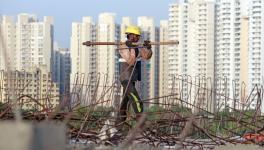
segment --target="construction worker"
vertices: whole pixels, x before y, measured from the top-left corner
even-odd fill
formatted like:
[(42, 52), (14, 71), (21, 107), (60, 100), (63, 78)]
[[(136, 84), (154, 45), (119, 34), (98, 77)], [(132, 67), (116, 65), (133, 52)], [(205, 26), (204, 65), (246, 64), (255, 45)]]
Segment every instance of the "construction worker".
[(117, 123), (122, 123), (126, 120), (127, 114), (128, 103), (129, 101), (132, 105), (133, 109), (136, 114), (136, 119), (138, 120), (140, 116), (140, 115), (143, 111), (143, 104), (136, 89), (135, 84), (136, 81), (140, 81), (141, 75), (141, 63), (140, 59), (144, 59), (147, 60), (151, 58), (152, 54), (151, 46), (150, 41), (144, 41), (143, 45), (137, 45), (137, 42), (140, 40), (141, 32), (138, 26), (128, 26), (125, 31), (126, 37), (127, 35), (127, 40), (125, 43), (125, 45), (121, 45), (120, 48), (119, 52), (120, 56), (119, 63), (120, 61), (120, 79), (123, 89), (123, 95), (121, 104), (120, 109), (118, 115)]

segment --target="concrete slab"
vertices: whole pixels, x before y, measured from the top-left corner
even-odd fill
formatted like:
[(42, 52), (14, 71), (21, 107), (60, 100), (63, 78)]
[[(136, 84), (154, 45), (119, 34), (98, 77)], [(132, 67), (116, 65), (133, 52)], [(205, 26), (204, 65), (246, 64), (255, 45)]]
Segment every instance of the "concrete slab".
[(66, 148), (66, 130), (65, 125), (61, 124), (60, 125), (50, 122), (46, 122), (34, 124), (23, 122), (0, 122), (0, 131), (1, 129), (0, 138), (0, 149), (3, 150), (58, 150), (65, 150)]

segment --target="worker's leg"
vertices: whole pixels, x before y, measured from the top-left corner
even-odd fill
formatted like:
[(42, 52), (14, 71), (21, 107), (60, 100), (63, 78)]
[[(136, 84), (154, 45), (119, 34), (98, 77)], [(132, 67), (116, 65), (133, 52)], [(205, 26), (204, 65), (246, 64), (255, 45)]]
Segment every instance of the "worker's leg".
[(137, 116), (137, 118), (139, 118), (141, 113), (143, 112), (143, 103), (140, 98), (138, 93), (135, 87), (135, 82), (131, 82), (133, 83), (126, 85), (128, 86), (127, 89), (127, 93), (126, 91), (127, 96), (129, 99), (132, 105), (133, 109)]
[[(135, 85), (133, 85), (129, 87), (129, 91), (128, 96), (129, 100), (132, 105), (133, 109), (136, 114), (136, 118), (137, 122), (139, 121), (141, 117), (144, 110), (143, 109), (143, 103), (140, 98), (138, 93), (135, 87)], [(143, 129), (145, 124), (145, 122), (141, 122), (139, 128), (139, 129)]]
[[(126, 112), (128, 107), (127, 108), (128, 102), (129, 100), (132, 105), (132, 107), (134, 111), (136, 114), (136, 119), (138, 122), (140, 118), (143, 111), (143, 103), (140, 98), (138, 93), (135, 87), (135, 82), (128, 83), (130, 82), (126, 81), (121, 82), (121, 83), (124, 89), (123, 94), (124, 92), (125, 99), (122, 100), (127, 103), (121, 103), (124, 104), (120, 106), (126, 107), (126, 111), (123, 111), (125, 109), (119, 110), (125, 113), (125, 117), (121, 118), (120, 116), (120, 119), (124, 119), (121, 121), (125, 121), (127, 116)], [(140, 127), (141, 130), (144, 126), (144, 123), (142, 123)]]
[(129, 100), (127, 96), (123, 98), (118, 112), (118, 116), (116, 124), (118, 125), (119, 124), (125, 121), (127, 117), (127, 115), (126, 111), (127, 105)]
[(126, 81), (121, 83), (123, 88), (123, 96), (120, 107), (118, 113), (116, 124), (119, 124), (125, 121), (127, 117), (127, 107), (129, 99), (127, 95), (126, 89), (128, 84), (127, 85), (128, 81)]
[(134, 86), (131, 91), (130, 91), (128, 95), (129, 99), (131, 102), (133, 109), (137, 116), (137, 120), (140, 116), (140, 115), (143, 111), (143, 103), (140, 98), (137, 91), (136, 90)]

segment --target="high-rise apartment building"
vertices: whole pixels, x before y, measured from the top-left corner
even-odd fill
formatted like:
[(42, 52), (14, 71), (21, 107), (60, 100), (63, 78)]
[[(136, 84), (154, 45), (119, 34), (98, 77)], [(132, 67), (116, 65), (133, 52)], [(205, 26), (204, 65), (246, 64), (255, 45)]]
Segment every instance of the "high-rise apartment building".
[[(141, 67), (142, 75), (142, 76), (140, 84), (140, 93), (143, 99), (145, 99), (154, 98), (158, 96), (158, 89), (159, 81), (158, 83), (159, 75), (159, 46), (156, 46), (152, 45), (152, 56), (150, 60), (142, 60), (141, 63), (142, 69)], [(155, 41), (159, 41), (159, 30), (155, 25), (154, 20), (152, 17), (142, 16), (138, 17), (138, 21), (137, 23), (141, 30), (141, 41), (148, 40), (153, 42)]]
[[(168, 90), (171, 94), (173, 93), (175, 97), (171, 100), (179, 102), (174, 98), (180, 98), (180, 93), (185, 94), (181, 92), (183, 86), (178, 86), (183, 83), (179, 83), (179, 75), (183, 75), (187, 74), (188, 64), (188, 32), (188, 5), (187, 1), (179, 1), (178, 3), (172, 4), (169, 7), (169, 18), (168, 23), (169, 29), (168, 34), (169, 40), (174, 41), (178, 40), (179, 41), (179, 45), (170, 45), (168, 49), (168, 76), (169, 74), (168, 81)], [(181, 98), (187, 97), (185, 96), (181, 96)]]
[[(168, 76), (169, 78), (168, 71), (168, 56), (169, 58), (168, 51), (168, 45), (160, 45), (158, 53), (159, 53), (159, 87), (158, 85), (159, 93), (159, 97), (168, 95), (169, 94), (168, 89)], [(168, 36), (168, 21), (166, 20), (161, 20), (160, 23), (160, 29), (159, 38), (161, 42), (164, 41), (168, 41), (169, 37)]]
[(241, 18), (241, 22), (240, 47), (240, 67), (241, 65), (240, 72), (240, 77), (241, 89), (244, 89), (245, 87), (245, 90), (241, 90), (240, 95), (240, 102), (242, 105), (240, 105), (240, 109), (243, 104), (245, 106), (246, 104), (246, 100), (249, 93), (249, 79), (248, 81), (249, 73), (249, 35), (249, 18), (248, 16), (244, 16)]
[[(215, 5), (214, 1), (206, 0), (198, 0), (194, 1), (180, 1), (177, 3), (170, 5), (169, 10), (168, 34), (169, 40), (175, 41), (178, 40), (180, 45), (175, 45), (169, 46), (168, 57), (168, 91), (175, 94), (176, 98), (179, 98), (184, 101), (191, 103), (198, 102), (197, 98), (201, 99), (202, 102), (200, 107), (209, 108), (208, 110), (213, 111), (213, 102), (212, 93), (209, 93), (211, 89), (205, 90), (203, 89), (208, 88), (213, 88), (214, 72), (214, 34), (215, 30), (214, 26), (215, 14), (214, 16), (215, 9)], [(205, 81), (209, 78), (211, 79), (211, 83)], [(204, 96), (209, 94), (211, 94), (210, 98)], [(190, 94), (190, 90), (192, 87), (192, 94)], [(197, 78), (197, 83), (194, 83)]]
[[(86, 84), (90, 83), (92, 85), (96, 82), (97, 64), (97, 48), (94, 46), (86, 46), (82, 45), (83, 42), (88, 41), (96, 41), (97, 39), (97, 27), (95, 23), (93, 21), (91, 17), (83, 17), (81, 22), (74, 22), (72, 23), (71, 46), (70, 50), (71, 60), (71, 73), (70, 82), (71, 92), (81, 94), (79, 95), (73, 94), (72, 99), (72, 101), (81, 100), (84, 104), (88, 104), (91, 103), (91, 97), (93, 94), (95, 86), (90, 87), (89, 86), (90, 90), (87, 90), (83, 87), (88, 87)], [(89, 93), (85, 93), (85, 91), (89, 91)], [(82, 92), (79, 91), (84, 91)]]
[[(252, 90), (255, 86), (259, 87), (263, 85), (264, 81), (264, 30), (264, 1), (262, 0), (252, 0), (251, 2), (250, 0), (249, 25), (249, 80), (249, 90)], [(255, 101), (250, 105), (254, 108), (257, 104), (257, 101)], [(264, 111), (264, 103), (262, 103), (262, 111)]]
[[(192, 87), (193, 94), (190, 98), (191, 98), (191, 103), (197, 102), (195, 104), (200, 103), (200, 107), (213, 112), (214, 103), (213, 98), (213, 94), (215, 94), (210, 91), (213, 89), (214, 79), (214, 34), (215, 30), (214, 26), (215, 18), (215, 5), (214, 1), (210, 0), (196, 0), (189, 2), (188, 8), (188, 24), (187, 53), (183, 52), (183, 54), (187, 55), (187, 68), (185, 68), (187, 71), (187, 75), (191, 76), (193, 80), (194, 79)], [(190, 82), (185, 86), (190, 87)], [(184, 89), (183, 93), (189, 89)], [(184, 97), (181, 97), (185, 100), (188, 100)], [(184, 86), (186, 83), (183, 83)]]
[[(104, 89), (103, 84), (109, 88), (110, 87), (116, 87), (118, 86), (119, 76), (119, 66), (118, 49), (117, 51), (118, 46), (106, 45), (102, 45), (97, 47), (97, 70), (100, 74), (104, 75), (104, 79), (101, 80), (99, 89), (98, 90), (98, 94), (102, 93)], [(101, 13), (98, 18), (97, 41), (102, 42), (115, 42), (120, 41), (120, 25), (116, 23), (116, 14), (112, 13), (106, 13)], [(110, 106), (111, 105), (117, 106), (119, 102), (117, 97), (120, 96), (120, 92), (118, 88), (114, 88), (114, 93), (113, 95), (110, 91), (104, 94), (104, 98), (100, 98), (103, 100), (110, 100), (111, 102)]]
[(184, 2), (185, 3), (181, 3), (171, 4), (169, 7), (169, 23), (168, 21), (169, 27), (169, 40), (174, 41), (178, 40), (179, 41), (179, 45), (173, 45), (169, 47), (169, 58), (168, 56), (169, 62), (169, 77), (170, 75), (169, 84), (170, 87), (172, 83), (171, 78), (171, 76), (178, 74), (186, 74), (187, 72), (187, 46), (188, 26), (188, 4)]
[(70, 83), (71, 67), (71, 63), (70, 50), (67, 48), (60, 48), (54, 44), (54, 67), (55, 72), (53, 72), (53, 76), (55, 76), (53, 81), (58, 83), (58, 84), (60, 88), (60, 93), (63, 94), (69, 94), (70, 90)]
[(240, 60), (240, 50), (241, 16), (241, 0), (216, 0), (216, 32), (215, 36), (216, 40), (215, 55), (215, 87), (217, 92), (215, 96), (217, 101), (217, 105), (220, 109), (226, 107), (224, 106), (236, 107), (234, 102), (239, 99), (240, 85), (241, 87), (240, 80), (240, 71), (241, 67)]
[[(98, 65), (97, 71), (101, 73), (107, 73), (109, 76), (109, 84), (112, 84), (118, 76), (118, 66), (117, 47), (115, 46), (110, 46), (106, 45), (108, 46), (98, 46), (97, 54), (97, 67)], [(97, 40), (100, 42), (108, 42), (119, 41), (120, 39), (120, 27), (115, 21), (115, 16), (117, 16), (113, 13), (103, 13), (99, 15), (98, 25), (98, 29), (97, 33), (98, 37)]]
[(96, 41), (97, 36), (96, 35), (96, 25), (93, 21), (91, 17), (83, 17), (82, 21), (81, 23), (77, 22), (73, 22), (72, 25), (71, 44), (70, 53), (71, 51), (72, 65), (72, 71), (71, 75), (72, 83), (74, 79), (75, 74), (80, 73), (78, 74), (96, 72), (96, 47), (85, 46), (81, 44), (86, 41)]
[(86, 41), (111, 42), (120, 41), (120, 25), (115, 22), (115, 13), (99, 13), (98, 23), (94, 23), (91, 17), (84, 17), (82, 23), (73, 23), (72, 26), (71, 49), (72, 66), (71, 75), (71, 90), (75, 93), (79, 93), (79, 95), (72, 97), (72, 101), (79, 99), (83, 102), (83, 105), (88, 105), (92, 103), (100, 103), (96, 100), (102, 101), (101, 105), (108, 106), (115, 105), (114, 103), (118, 100), (117, 96), (120, 96), (120, 91), (118, 91), (118, 87), (119, 73), (118, 54), (117, 47), (118, 46), (112, 45), (85, 46), (81, 44)]
[(16, 49), (16, 26), (14, 21), (12, 17), (10, 16), (2, 16), (1, 22), (0, 25), (0, 70), (7, 70), (7, 68), (14, 68), (16, 65), (16, 59), (15, 55)]
[[(39, 21), (35, 15), (29, 14), (19, 14), (17, 22), (14, 22), (10, 16), (3, 16), (1, 23), (1, 37), (3, 42), (0, 54), (2, 58), (5, 57), (4, 59), (1, 59), (1, 69), (5, 69), (6, 65), (12, 64), (8, 69), (17, 70), (30, 70), (41, 65), (46, 65), (48, 70), (48, 71), (52, 71), (53, 49), (53, 18), (45, 16), (43, 22)], [(3, 63), (3, 60), (5, 60), (6, 64)], [(9, 62), (12, 61), (12, 63)]]
[(17, 60), (17, 69), (20, 70), (25, 69), (23, 70), (28, 70), (32, 68), (36, 67), (40, 65), (46, 65), (47, 67), (48, 72), (52, 72), (53, 48), (53, 18), (51, 17), (44, 17), (44, 21), (42, 22), (38, 21), (37, 17), (35, 15), (23, 14), (19, 14), (18, 16), (18, 20), (16, 28), (16, 38)]
[(213, 1), (207, 0), (197, 0), (189, 3), (188, 12), (189, 16), (188, 25), (188, 40), (187, 44), (188, 50), (188, 63), (187, 74), (193, 76), (205, 76), (208, 78), (210, 77), (213, 82), (214, 72), (214, 23), (215, 17), (214, 12), (215, 8), (215, 4)]

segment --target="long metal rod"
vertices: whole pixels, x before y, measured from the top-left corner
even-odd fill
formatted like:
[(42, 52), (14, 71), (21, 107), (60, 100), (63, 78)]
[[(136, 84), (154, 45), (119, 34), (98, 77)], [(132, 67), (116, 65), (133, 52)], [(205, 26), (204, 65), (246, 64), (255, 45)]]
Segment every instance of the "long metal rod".
[[(85, 41), (87, 42), (83, 42), (83, 45), (89, 46), (102, 45), (123, 45), (126, 43), (124, 42), (99, 42)], [(149, 44), (154, 45), (178, 45), (179, 43), (179, 41), (167, 41), (165, 42), (152, 42)], [(135, 43), (135, 45), (144, 45), (141, 43)]]

